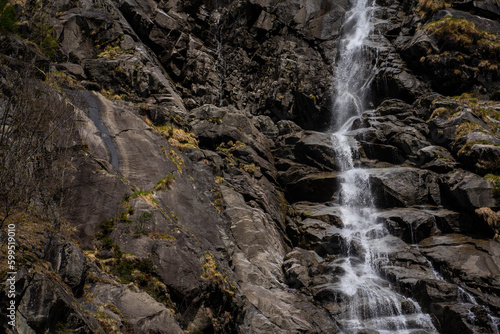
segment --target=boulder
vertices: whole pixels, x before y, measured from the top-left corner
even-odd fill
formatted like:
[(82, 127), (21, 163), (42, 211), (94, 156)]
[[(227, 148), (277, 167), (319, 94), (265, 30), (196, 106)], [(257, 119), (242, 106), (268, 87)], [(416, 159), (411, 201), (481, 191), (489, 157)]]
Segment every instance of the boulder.
[(427, 146), (417, 151), (416, 157), (414, 162), (417, 167), (427, 169), (437, 173), (446, 173), (451, 171), (455, 169), (458, 165), (454, 158), (449, 151), (445, 148), (440, 146), (433, 146)]
[(360, 144), (366, 157), (369, 159), (375, 159), (381, 161), (386, 162), (397, 165), (405, 162), (406, 158), (398, 148), (394, 146), (367, 142), (363, 141), (360, 141)]
[(246, 115), (244, 111), (240, 111), (232, 107), (224, 107), (220, 108), (212, 105), (205, 105), (191, 111), (189, 118), (193, 133), (198, 137), (200, 147), (215, 150), (220, 144), (239, 141), (249, 146), (263, 158), (271, 162), (273, 160), (268, 149), (272, 146), (272, 141), (264, 135), (254, 126), (255, 122), (251, 115)]
[(382, 116), (393, 115), (401, 119), (409, 115), (413, 114), (414, 110), (412, 106), (408, 104), (404, 101), (399, 99), (392, 99), (388, 98), (388, 99), (383, 100), (377, 108), (376, 112)]
[(75, 244), (68, 242), (53, 241), (53, 242), (49, 244), (47, 251), (46, 259), (50, 262), (54, 271), (60, 275), (64, 283), (71, 287), (75, 295), (78, 295), (82, 292), (85, 281), (87, 266), (85, 257), (81, 250)]
[(306, 132), (302, 138), (295, 144), (295, 156), (298, 162), (314, 166), (319, 168), (322, 170), (327, 170), (338, 169), (338, 165), (336, 158), (337, 153), (334, 147), (335, 143), (335, 139), (331, 134), (315, 132)]
[(283, 268), (288, 286), (297, 289), (303, 287), (307, 287), (312, 284), (312, 278), (309, 272), (314, 272), (314, 267), (323, 260), (316, 252), (296, 247), (291, 252), (287, 253), (283, 261)]
[(449, 283), (443, 280), (433, 279), (427, 279), (419, 282), (415, 287), (414, 293), (417, 300), (428, 309), (432, 309), (434, 304), (446, 302), (452, 302), (456, 300), (458, 296), (458, 290), (456, 284)]
[(422, 57), (428, 55), (429, 51), (430, 52), (438, 53), (438, 48), (434, 40), (429, 36), (425, 30), (417, 30), (410, 40), (403, 44), (402, 45), (398, 45), (401, 50), (401, 55), (406, 61), (410, 63), (418, 61)]
[(433, 174), (427, 171), (414, 168), (404, 167), (399, 168), (385, 168), (369, 170), (371, 188), (373, 193), (376, 206), (384, 208), (393, 207), (404, 207), (427, 204), (441, 204), (441, 196), (437, 177)]
[(416, 134), (412, 134), (407, 132), (403, 132), (395, 135), (390, 138), (389, 144), (394, 146), (398, 148), (402, 152), (406, 155), (412, 155), (420, 149), (431, 144), (426, 140), (424, 136), (418, 133)]
[(285, 172), (281, 172), (280, 179), (285, 188), (285, 195), (290, 202), (304, 201), (319, 202), (326, 202), (332, 199), (337, 190), (338, 185), (337, 174), (336, 172), (314, 172), (314, 169), (308, 168), (310, 169), (303, 170), (300, 165), (295, 165)]
[(424, 240), (420, 244), (420, 250), (434, 265), (445, 278), (457, 283), (466, 284), (469, 288), (477, 289), (482, 292), (497, 293), (500, 279), (500, 245), (496, 242), (491, 240), (475, 239), (461, 235), (451, 234), (444, 236), (434, 236)]
[(89, 290), (95, 297), (92, 302), (110, 318), (115, 320), (115, 322), (125, 327), (131, 328), (135, 333), (168, 333), (179, 334), (184, 333), (177, 322), (172, 312), (164, 305), (158, 302), (151, 296), (143, 292), (137, 292), (124, 287), (99, 283), (92, 286)]
[(337, 206), (332, 206), (328, 204), (316, 204), (304, 202), (299, 202), (292, 205), (292, 211), (297, 214), (303, 218), (310, 218), (322, 221), (329, 224), (334, 226), (341, 227), (342, 225), (340, 208)]
[(300, 244), (303, 247), (307, 249), (311, 249), (321, 256), (339, 254), (346, 247), (345, 242), (340, 229), (325, 222), (309, 218), (308, 218), (297, 224), (302, 236)]
[(443, 200), (444, 204), (460, 209), (464, 209), (471, 212), (480, 207), (498, 207), (498, 199), (494, 196), (493, 189), (493, 185), (485, 179), (473, 173), (462, 171), (456, 171), (456, 172), (442, 177), (440, 180), (440, 188), (443, 195)]
[(500, 146), (498, 145), (469, 142), (458, 152), (458, 159), (468, 166), (474, 171), (479, 174), (485, 174), (489, 173), (498, 174), (500, 173)]
[(27, 333), (38, 333), (45, 334), (54, 333), (62, 329), (71, 330), (77, 332), (91, 333), (104, 331), (94, 318), (84, 313), (83, 310), (76, 306), (78, 303), (72, 294), (68, 292), (67, 288), (58, 281), (51, 278), (52, 273), (48, 273), (42, 268), (38, 268), (38, 272), (33, 274), (28, 273), (27, 268), (21, 268), (16, 276), (16, 289), (20, 298), (17, 302), (17, 325)]
[(390, 233), (398, 237), (407, 243), (417, 243), (426, 238), (433, 235), (439, 234), (439, 231), (436, 225), (436, 219), (432, 213), (414, 209), (397, 209), (395, 210), (385, 211), (380, 214), (378, 218), (380, 220), (386, 225)]

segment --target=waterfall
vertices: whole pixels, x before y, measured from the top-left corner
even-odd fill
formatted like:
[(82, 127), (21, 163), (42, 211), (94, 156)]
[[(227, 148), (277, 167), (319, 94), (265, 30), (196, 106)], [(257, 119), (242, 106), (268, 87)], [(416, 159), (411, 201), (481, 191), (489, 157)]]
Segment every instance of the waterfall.
[[(212, 34), (214, 39), (216, 43), (216, 51), (215, 72), (218, 76), (217, 98), (219, 107), (223, 105), (224, 91), (224, 85), (227, 73), (226, 72), (226, 64), (223, 52), (223, 41), (224, 19), (224, 12), (221, 12), (217, 9), (214, 12), (214, 17), (213, 30)], [(218, 4), (216, 1), (216, 7), (218, 9)]]
[(371, 22), (373, 4), (368, 0), (354, 0), (354, 5), (348, 13), (343, 29), (343, 37), (340, 43), (336, 69), (336, 77), (335, 81), (336, 95), (333, 105), (332, 139), (340, 174), (340, 183), (339, 204), (343, 224), (342, 235), (345, 241), (345, 258), (341, 264), (343, 275), (338, 283), (338, 298), (341, 306), (338, 321), (345, 333), (375, 332), (380, 333), (437, 333), (429, 315), (422, 313), (417, 303), (393, 291), (389, 282), (381, 278), (377, 271), (380, 265), (388, 262), (387, 256), (389, 249), (386, 239), (390, 237), (382, 223), (376, 223), (377, 216), (369, 180), (369, 170), (355, 167), (353, 152), (357, 151), (356, 142), (347, 134), (353, 121), (365, 111), (365, 102), (369, 89), (372, 66), (367, 57), (367, 52), (364, 42), (372, 33)]
[(340, 42), (339, 49), (338, 58), (336, 62), (336, 73), (334, 85), (337, 91), (333, 106), (335, 112), (334, 127), (337, 130), (347, 122), (351, 117), (360, 115), (364, 110), (364, 103), (369, 87), (369, 75), (370, 69), (365, 61), (367, 52), (364, 46), (364, 42), (371, 32), (371, 20), (373, 9), (369, 0), (356, 0), (353, 7), (346, 15), (346, 20), (343, 26), (343, 37)]

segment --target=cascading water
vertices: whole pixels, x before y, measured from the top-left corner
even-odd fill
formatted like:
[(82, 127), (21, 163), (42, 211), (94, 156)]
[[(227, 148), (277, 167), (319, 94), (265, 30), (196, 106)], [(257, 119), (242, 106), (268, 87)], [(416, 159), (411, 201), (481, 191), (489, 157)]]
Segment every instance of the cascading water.
[(365, 39), (369, 36), (371, 29), (372, 6), (367, 2), (371, 0), (356, 0), (353, 7), (346, 15), (346, 20), (343, 27), (343, 37), (340, 43), (340, 51), (337, 61), (335, 82), (334, 84), (337, 91), (336, 97), (333, 104), (333, 110), (335, 111), (334, 128), (338, 130), (341, 126), (345, 125), (350, 118), (354, 116), (359, 116), (364, 110), (364, 103), (368, 90), (369, 80), (368, 80), (370, 69), (364, 61), (366, 57), (365, 49), (363, 46)]
[[(213, 37), (216, 43), (216, 55), (215, 72), (218, 76), (218, 84), (217, 95), (218, 105), (221, 106), (223, 105), (224, 82), (226, 78), (226, 64), (223, 52), (223, 41), (224, 19), (224, 12), (220, 12), (219, 10), (215, 10), (213, 14), (214, 23), (212, 29)], [(216, 2), (216, 7), (218, 7), (218, 3)]]
[(354, 7), (347, 13), (347, 17), (343, 30), (344, 36), (340, 43), (340, 50), (337, 62), (335, 83), (337, 94), (333, 106), (333, 120), (332, 139), (340, 171), (340, 211), (343, 224), (342, 233), (346, 246), (345, 253), (346, 257), (341, 266), (344, 273), (338, 284), (338, 294), (341, 306), (339, 322), (345, 334), (372, 331), (379, 333), (437, 333), (429, 316), (422, 313), (417, 303), (391, 290), (390, 284), (379, 276), (377, 272), (378, 266), (387, 262), (388, 244), (386, 240), (388, 234), (383, 225), (376, 223), (376, 212), (370, 186), (368, 169), (355, 168), (353, 154), (356, 150), (354, 140), (347, 133), (354, 119), (362, 114), (365, 110), (364, 106), (370, 83), (370, 63), (366, 58), (364, 43), (371, 33), (371, 20), (373, 7), (369, 0), (355, 0)]

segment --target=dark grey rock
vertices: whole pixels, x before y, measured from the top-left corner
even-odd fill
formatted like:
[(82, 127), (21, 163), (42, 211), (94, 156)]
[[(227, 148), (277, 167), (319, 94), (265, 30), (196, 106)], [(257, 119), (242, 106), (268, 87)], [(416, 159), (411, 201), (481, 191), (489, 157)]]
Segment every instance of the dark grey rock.
[(72, 288), (73, 292), (77, 295), (82, 291), (87, 269), (86, 260), (81, 250), (74, 243), (67, 243), (56, 241), (49, 244), (47, 251), (47, 259), (52, 265), (55, 272), (59, 274), (65, 283)]
[(493, 185), (485, 179), (473, 173), (462, 171), (458, 171), (456, 172), (441, 178), (441, 185), (440, 187), (443, 193), (443, 202), (451, 206), (471, 211), (481, 207), (496, 207), (498, 201), (493, 194)]
[(441, 197), (437, 177), (430, 172), (414, 168), (401, 168), (375, 169), (370, 172), (370, 181), (372, 190), (375, 195), (375, 199), (377, 207), (406, 207), (415, 205), (430, 204), (441, 204)]
[[(89, 289), (95, 296), (94, 303), (99, 306), (105, 309), (108, 302), (119, 310), (119, 314), (115, 314), (124, 325), (132, 328), (135, 333), (183, 333), (172, 312), (163, 305), (144, 292), (137, 292), (124, 287), (115, 286), (107, 284), (96, 284)], [(116, 310), (112, 309), (107, 311), (113, 314)]]

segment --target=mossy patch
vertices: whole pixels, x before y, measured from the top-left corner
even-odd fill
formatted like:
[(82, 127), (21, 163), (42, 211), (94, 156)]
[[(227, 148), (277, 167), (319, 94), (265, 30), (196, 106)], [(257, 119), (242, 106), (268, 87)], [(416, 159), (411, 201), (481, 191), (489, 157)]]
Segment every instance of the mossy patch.
[(62, 88), (81, 89), (83, 88), (79, 82), (67, 73), (59, 71), (51, 72), (46, 75), (45, 81), (48, 85), (57, 90), (62, 92)]
[(252, 175), (255, 175), (256, 172), (260, 171), (260, 167), (255, 165), (256, 164), (252, 163), (250, 164), (242, 164), (241, 167), (247, 172)]
[(226, 143), (222, 142), (219, 146), (217, 146), (216, 150), (224, 153), (228, 154), (237, 149), (240, 149), (246, 147), (246, 144), (240, 141), (232, 142), (234, 141), (230, 141)]
[[(496, 64), (500, 58), (500, 36), (477, 29), (474, 23), (464, 19), (459, 18), (445, 17), (445, 18), (429, 23), (423, 27), (426, 32), (434, 36), (438, 41), (444, 50), (454, 51), (458, 50), (467, 53), (473, 53), (478, 52), (483, 56), (482, 59), (487, 61), (487, 59)], [(489, 66), (493, 65), (490, 62)]]
[(490, 174), (488, 174), (484, 176), (484, 178), (493, 184), (494, 188), (493, 187), (493, 192), (495, 197), (500, 198), (500, 175)]
[(114, 90), (110, 88), (111, 89), (107, 89), (107, 90), (103, 88), (100, 92), (103, 96), (110, 100), (122, 100), (124, 99), (124, 95), (116, 94)]
[(198, 141), (193, 133), (185, 131), (184, 129), (178, 128), (171, 125), (156, 126), (152, 125), (153, 130), (160, 134), (167, 139), (170, 145), (178, 149), (182, 152), (187, 148), (191, 148), (195, 149), (199, 148)]
[(122, 332), (120, 329), (121, 325), (119, 321), (115, 319), (106, 313), (102, 311), (100, 311), (93, 314), (94, 316), (101, 326), (106, 332), (106, 333), (113, 334), (121, 334)]
[(98, 58), (106, 58), (112, 60), (113, 60), (117, 59), (119, 55), (126, 54), (132, 54), (135, 52), (132, 50), (122, 50), (120, 46), (116, 44), (112, 44), (107, 46), (106, 46), (104, 50), (97, 55)]
[(233, 296), (236, 288), (230, 280), (228, 276), (222, 273), (219, 269), (215, 261), (214, 257), (212, 253), (206, 253), (204, 256), (205, 260), (202, 264), (203, 272), (201, 277), (208, 280), (212, 283), (216, 285), (223, 291), (231, 296)]
[(234, 167), (238, 167), (239, 163), (237, 158), (234, 156), (233, 152), (238, 149), (244, 148), (246, 145), (245, 143), (238, 141), (234, 142), (232, 141), (226, 142), (228, 143), (223, 142), (219, 145), (217, 146), (216, 151), (222, 153), (223, 153), (224, 159), (227, 165)]
[(420, 16), (420, 17), (424, 19), (427, 18), (437, 11), (446, 8), (450, 7), (453, 0), (418, 0), (417, 12)]
[(176, 178), (175, 179), (175, 175), (171, 174), (169, 174), (157, 182), (157, 183), (154, 188), (155, 191), (164, 191), (170, 188), (171, 186), (174, 182)]
[(12, 33), (17, 31), (17, 19), (15, 15), (15, 8), (6, 0), (0, 0), (0, 32), (10, 32)]
[(431, 119), (435, 117), (438, 117), (446, 119), (451, 119), (461, 110), (458, 110), (452, 106), (447, 106), (443, 107), (439, 107), (434, 110), (430, 118)]
[(213, 188), (212, 191), (216, 196), (216, 197), (212, 203), (211, 201), (212, 206), (216, 209), (218, 213), (222, 213), (223, 212), (225, 208), (224, 203), (223, 196), (219, 189), (217, 188)]
[(482, 129), (482, 128), (479, 124), (471, 122), (464, 122), (458, 126), (455, 132), (455, 140), (457, 140), (462, 137), (466, 135), (476, 131)]
[(491, 134), (495, 135), (494, 134), (500, 127), (500, 106), (498, 102), (486, 101), (481, 101), (478, 96), (474, 93), (464, 93), (463, 95), (457, 96), (451, 98), (464, 104), (464, 106), (469, 107), (474, 114), (482, 119), (486, 123), (487, 123), (491, 130)]

